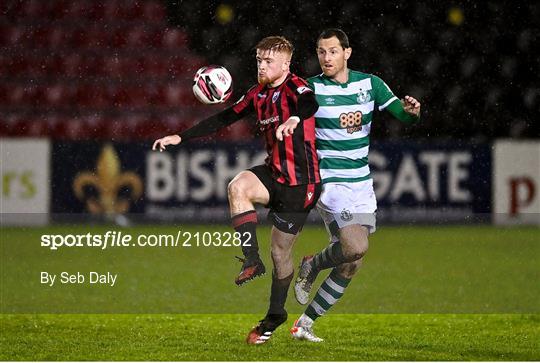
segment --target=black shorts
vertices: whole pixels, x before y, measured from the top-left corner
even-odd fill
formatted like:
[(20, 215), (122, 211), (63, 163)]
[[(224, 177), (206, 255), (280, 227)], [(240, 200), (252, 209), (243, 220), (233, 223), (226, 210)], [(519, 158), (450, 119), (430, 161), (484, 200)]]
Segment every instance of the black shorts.
[(266, 165), (259, 165), (248, 169), (249, 171), (253, 172), (268, 190), (270, 197), (269, 202), (265, 207), (270, 209), (268, 216), (272, 221), (274, 226), (282, 232), (293, 234), (297, 234), (302, 228), (310, 211), (315, 207), (321, 193), (321, 183), (290, 186), (277, 182), (273, 176), (270, 168)]

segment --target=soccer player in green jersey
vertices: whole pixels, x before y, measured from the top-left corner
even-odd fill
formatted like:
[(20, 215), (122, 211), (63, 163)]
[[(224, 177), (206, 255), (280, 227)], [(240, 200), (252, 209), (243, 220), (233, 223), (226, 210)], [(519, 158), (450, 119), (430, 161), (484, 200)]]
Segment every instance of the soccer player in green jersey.
[(411, 123), (418, 121), (420, 114), (420, 104), (414, 97), (406, 96), (400, 101), (383, 81), (374, 75), (351, 70), (346, 66), (352, 52), (346, 33), (339, 29), (326, 29), (319, 37), (317, 43), (317, 55), (323, 73), (307, 80), (315, 94), (319, 105), (316, 116), (316, 143), (323, 189), (317, 206), (330, 237), (330, 245), (316, 255), (303, 258), (295, 285), (295, 294), (299, 303), (307, 305), (312, 285), (319, 272), (326, 269), (333, 269), (320, 287), (305, 311), (290, 330), (294, 338), (318, 342), (323, 340), (314, 334), (312, 328), (313, 322), (338, 301), (361, 264), (368, 247), (368, 236), (376, 230), (376, 199), (368, 164), (369, 135), (375, 106), (379, 111), (386, 110), (402, 122)]

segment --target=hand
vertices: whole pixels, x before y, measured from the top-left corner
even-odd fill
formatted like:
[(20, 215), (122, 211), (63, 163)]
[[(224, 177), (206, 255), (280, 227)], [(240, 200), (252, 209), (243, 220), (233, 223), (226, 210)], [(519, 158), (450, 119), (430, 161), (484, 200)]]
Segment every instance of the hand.
[(294, 117), (291, 117), (284, 123), (279, 126), (278, 127), (276, 131), (276, 137), (279, 141), (283, 141), (283, 136), (287, 137), (293, 134), (294, 130), (297, 126), (300, 120), (297, 116), (292, 116)]
[(419, 101), (412, 97), (407, 95), (402, 101), (403, 107), (405, 112), (414, 116), (419, 117), (421, 105)]
[(164, 149), (165, 151), (165, 146), (170, 145), (178, 145), (181, 141), (181, 137), (177, 135), (170, 135), (159, 139), (155, 141), (153, 145), (152, 150), (156, 151), (158, 146), (161, 153)]

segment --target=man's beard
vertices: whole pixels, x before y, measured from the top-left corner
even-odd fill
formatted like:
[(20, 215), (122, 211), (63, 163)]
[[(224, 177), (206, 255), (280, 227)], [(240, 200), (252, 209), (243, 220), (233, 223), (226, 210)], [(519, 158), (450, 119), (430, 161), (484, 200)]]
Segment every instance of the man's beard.
[(258, 83), (261, 85), (269, 85), (273, 83), (279, 79), (282, 75), (276, 75), (275, 77), (271, 78), (267, 74), (263, 76), (262, 77), (258, 75)]
[(258, 83), (261, 85), (266, 85), (272, 82), (268, 77), (269, 76), (258, 76)]

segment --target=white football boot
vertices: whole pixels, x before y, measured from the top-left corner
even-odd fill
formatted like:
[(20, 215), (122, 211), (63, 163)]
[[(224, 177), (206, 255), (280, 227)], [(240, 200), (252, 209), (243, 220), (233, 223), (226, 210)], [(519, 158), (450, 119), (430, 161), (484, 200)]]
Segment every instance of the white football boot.
[(305, 340), (317, 343), (325, 341), (323, 339), (316, 336), (312, 330), (313, 320), (312, 320), (304, 315), (296, 321), (290, 331), (294, 339), (301, 340)]
[(317, 273), (312, 273), (312, 269), (311, 262), (314, 256), (304, 256), (299, 267), (299, 272), (297, 278), (295, 282), (294, 288), (296, 300), (302, 305), (306, 305), (309, 300), (309, 295), (312, 288), (313, 283), (317, 277)]

